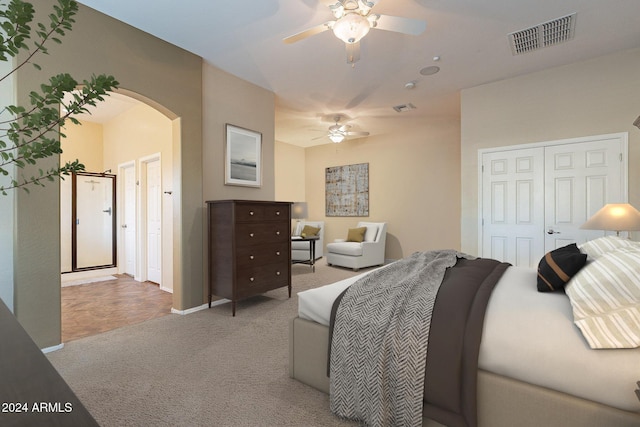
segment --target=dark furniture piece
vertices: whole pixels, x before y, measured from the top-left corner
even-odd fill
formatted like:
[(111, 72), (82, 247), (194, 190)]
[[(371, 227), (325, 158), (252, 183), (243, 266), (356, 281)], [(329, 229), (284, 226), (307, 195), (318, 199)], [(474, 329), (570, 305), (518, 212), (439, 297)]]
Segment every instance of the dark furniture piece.
[(221, 200), (217, 201), (207, 201), (208, 209), (209, 287), (209, 308), (213, 295), (232, 300), (232, 315), (235, 317), (236, 301), (288, 285), (289, 297), (291, 297), (291, 242), (290, 238), (291, 216), (291, 202), (279, 202), (236, 200)]
[(316, 256), (315, 243), (319, 240), (319, 236), (302, 237), (300, 236), (293, 236), (291, 239), (292, 242), (309, 242), (309, 260), (292, 260), (292, 264), (307, 264), (311, 266), (314, 273), (315, 271), (315, 262)]
[(98, 424), (71, 389), (2, 301), (0, 300), (0, 368), (0, 426), (93, 426), (98, 427)]

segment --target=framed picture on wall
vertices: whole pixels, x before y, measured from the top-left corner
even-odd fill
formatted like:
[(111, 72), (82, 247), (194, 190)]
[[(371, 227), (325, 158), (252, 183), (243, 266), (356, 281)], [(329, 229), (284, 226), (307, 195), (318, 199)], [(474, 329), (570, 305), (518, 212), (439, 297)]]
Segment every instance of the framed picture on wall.
[(262, 140), (261, 133), (235, 126), (230, 124), (226, 124), (225, 167), (225, 185), (233, 185), (255, 187), (261, 187)]
[(369, 164), (367, 163), (349, 165), (332, 167), (325, 168), (325, 196), (326, 216), (330, 217), (337, 216), (348, 216), (369, 217)]

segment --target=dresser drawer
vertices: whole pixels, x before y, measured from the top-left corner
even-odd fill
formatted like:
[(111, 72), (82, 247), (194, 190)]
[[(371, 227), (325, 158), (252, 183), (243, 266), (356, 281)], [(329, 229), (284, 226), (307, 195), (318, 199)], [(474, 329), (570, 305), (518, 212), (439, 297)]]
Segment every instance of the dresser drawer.
[(236, 255), (236, 263), (238, 268), (251, 268), (267, 264), (280, 263), (284, 262), (285, 266), (289, 259), (288, 252), (289, 250), (288, 241), (276, 244), (264, 245), (257, 245), (245, 246), (237, 250)]
[(289, 266), (287, 262), (260, 266), (253, 268), (238, 269), (236, 277), (237, 282), (236, 293), (236, 298), (242, 298), (260, 293), (270, 290), (289, 285)]
[(264, 207), (264, 221), (283, 221), (290, 222), (290, 212), (289, 214), (290, 205), (286, 204), (280, 205), (268, 205)]
[(284, 204), (280, 205), (252, 203), (242, 203), (235, 206), (235, 220), (238, 222), (249, 222), (282, 221), (289, 221), (289, 204)]
[(261, 224), (243, 223), (237, 224), (235, 240), (238, 248), (245, 246), (265, 244), (272, 244), (286, 242), (290, 239), (290, 235), (288, 222), (279, 222), (275, 223), (265, 223)]
[(235, 220), (239, 222), (261, 222), (265, 220), (265, 206), (261, 204), (247, 204), (244, 203), (235, 205)]

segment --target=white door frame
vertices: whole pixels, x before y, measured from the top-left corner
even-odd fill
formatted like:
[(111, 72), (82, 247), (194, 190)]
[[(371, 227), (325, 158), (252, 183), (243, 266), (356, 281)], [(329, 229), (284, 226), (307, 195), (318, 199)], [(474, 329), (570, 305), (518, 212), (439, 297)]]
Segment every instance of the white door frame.
[[(147, 260), (147, 205), (146, 207), (147, 199), (146, 188), (147, 164), (158, 160), (162, 168), (161, 153), (159, 152), (138, 159), (139, 164), (138, 177), (138, 185), (139, 189), (138, 194), (138, 212), (137, 223), (138, 227), (137, 232), (137, 249), (136, 280), (141, 281), (148, 281)], [(164, 217), (161, 222), (164, 222)]]
[(628, 196), (628, 132), (615, 133), (574, 138), (539, 142), (507, 146), (495, 147), (478, 150), (478, 179), (477, 177), (478, 187), (477, 222), (478, 232), (478, 253), (481, 257), (483, 253), (483, 211), (483, 193), (482, 160), (485, 153), (541, 147), (588, 142), (606, 139), (619, 139), (621, 143), (622, 156), (621, 167), (621, 182), (623, 198), (622, 203), (627, 202)]

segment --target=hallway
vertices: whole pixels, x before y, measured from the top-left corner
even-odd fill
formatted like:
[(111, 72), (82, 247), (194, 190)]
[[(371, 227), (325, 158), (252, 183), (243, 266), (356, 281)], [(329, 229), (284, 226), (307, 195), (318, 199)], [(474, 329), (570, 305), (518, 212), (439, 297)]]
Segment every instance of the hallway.
[(166, 315), (171, 313), (173, 294), (160, 290), (156, 284), (148, 282), (138, 282), (127, 275), (115, 275), (116, 279), (79, 285), (62, 287), (61, 291), (62, 331), (62, 343), (104, 332), (124, 326), (141, 322)]

